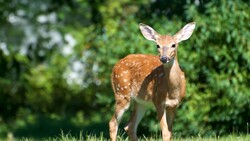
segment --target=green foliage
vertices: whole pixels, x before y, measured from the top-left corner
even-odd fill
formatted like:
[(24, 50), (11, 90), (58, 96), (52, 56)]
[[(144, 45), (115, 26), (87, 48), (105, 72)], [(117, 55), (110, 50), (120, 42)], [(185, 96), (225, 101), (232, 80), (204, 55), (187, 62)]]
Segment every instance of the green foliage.
[[(222, 134), (233, 131), (246, 132), (250, 108), (249, 103), (250, 91), (249, 87), (250, 81), (248, 73), (249, 73), (249, 55), (250, 43), (246, 38), (250, 37), (249, 26), (247, 22), (250, 18), (249, 11), (246, 3), (240, 1), (236, 3), (232, 1), (223, 1), (219, 2), (210, 2), (205, 5), (206, 9), (204, 13), (199, 13), (191, 6), (187, 8), (187, 14), (190, 19), (194, 19), (197, 23), (197, 28), (194, 35), (184, 50), (189, 55), (180, 57), (183, 60), (191, 64), (192, 68), (188, 69), (184, 66), (189, 82), (187, 89), (188, 98), (180, 110), (177, 116), (177, 122), (181, 124), (185, 122), (185, 114), (194, 114), (188, 123), (192, 124), (185, 124), (179, 127), (186, 127), (186, 129), (195, 133), (206, 134)], [(181, 109), (187, 105), (188, 109)], [(196, 123), (196, 127), (191, 125)], [(195, 87), (191, 87), (190, 85), (195, 85)], [(243, 56), (248, 56), (247, 59)]]
[[(178, 59), (187, 77), (187, 94), (186, 98), (178, 109), (174, 126), (174, 131), (182, 136), (197, 135), (214, 136), (236, 132), (246, 133), (249, 129), (250, 105), (250, 60), (249, 23), (250, 17), (249, 2), (241, 0), (235, 2), (231, 0), (211, 1), (152, 1), (146, 0), (134, 1), (130, 0), (114, 1), (108, 0), (104, 1), (94, 0), (75, 0), (63, 1), (39, 0), (35, 2), (24, 1), (0, 1), (0, 12), (4, 14), (1, 18), (0, 27), (0, 135), (5, 137), (8, 132), (12, 132), (16, 135), (34, 137), (59, 134), (61, 129), (75, 133), (81, 130), (85, 133), (91, 133), (98, 134), (104, 131), (104, 137), (108, 136), (107, 123), (113, 113), (114, 99), (110, 83), (110, 75), (113, 65), (120, 59), (131, 53), (157, 54), (154, 43), (145, 40), (141, 35), (138, 28), (138, 23), (142, 22), (150, 25), (162, 34), (174, 34), (188, 22), (195, 21), (197, 25), (192, 37), (187, 41), (180, 43), (178, 53)], [(140, 125), (140, 134), (159, 133), (159, 128), (154, 109), (150, 109)]]

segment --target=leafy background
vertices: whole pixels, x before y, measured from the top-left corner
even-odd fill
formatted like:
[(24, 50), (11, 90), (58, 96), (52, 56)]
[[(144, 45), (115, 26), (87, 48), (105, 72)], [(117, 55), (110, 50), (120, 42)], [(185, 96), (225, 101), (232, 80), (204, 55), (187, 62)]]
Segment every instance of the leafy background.
[[(250, 0), (240, 0), (236, 1), (230, 0), (188, 0), (178, 1), (170, 0), (166, 1), (162, 0), (122, 0), (118, 1), (108, 0), (39, 0), (35, 1), (21, 0), (17, 1), (13, 0), (6, 1), (0, 0), (0, 131), (0, 136), (5, 137), (10, 133), (17, 137), (29, 137), (38, 138), (56, 136), (62, 131), (76, 134), (82, 131), (86, 134), (103, 134), (108, 138), (108, 122), (113, 113), (114, 99), (110, 81), (110, 75), (113, 65), (120, 59), (131, 53), (157, 54), (154, 43), (146, 41), (139, 32), (138, 23), (144, 23), (153, 27), (161, 34), (173, 34), (187, 23), (195, 21), (197, 25), (192, 37), (179, 45), (178, 55), (179, 61), (186, 75), (187, 81), (187, 95), (184, 101), (178, 109), (174, 125), (174, 133), (183, 136), (219, 136), (234, 133), (249, 134), (250, 104), (250, 26)], [(139, 126), (139, 133), (149, 136), (159, 132), (159, 126), (154, 108), (148, 110), (143, 120)], [(127, 112), (121, 125), (125, 123), (130, 113)]]

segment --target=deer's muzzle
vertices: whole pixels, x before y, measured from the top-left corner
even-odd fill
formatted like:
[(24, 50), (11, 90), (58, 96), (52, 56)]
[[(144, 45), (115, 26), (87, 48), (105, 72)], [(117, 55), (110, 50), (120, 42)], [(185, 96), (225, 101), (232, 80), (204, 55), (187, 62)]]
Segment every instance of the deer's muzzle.
[(170, 57), (165, 56), (161, 56), (163, 57), (160, 57), (160, 61), (163, 63), (168, 63), (170, 61)]

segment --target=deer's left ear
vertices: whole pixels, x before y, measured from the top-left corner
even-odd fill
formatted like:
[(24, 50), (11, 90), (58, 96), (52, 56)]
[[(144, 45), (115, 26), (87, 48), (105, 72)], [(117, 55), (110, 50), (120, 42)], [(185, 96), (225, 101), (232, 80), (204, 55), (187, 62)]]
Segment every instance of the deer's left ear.
[(196, 23), (194, 22), (190, 23), (189, 23), (183, 27), (180, 31), (175, 34), (174, 37), (176, 41), (177, 42), (179, 43), (180, 42), (188, 39), (192, 34), (194, 30)]

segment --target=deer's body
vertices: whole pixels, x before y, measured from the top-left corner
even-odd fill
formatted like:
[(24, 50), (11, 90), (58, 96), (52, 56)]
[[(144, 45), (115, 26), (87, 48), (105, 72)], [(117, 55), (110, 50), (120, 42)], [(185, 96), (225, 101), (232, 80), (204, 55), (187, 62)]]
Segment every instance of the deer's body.
[[(181, 100), (185, 95), (185, 78), (184, 74), (179, 67), (178, 61), (175, 60), (172, 67), (168, 69), (164, 69), (164, 66), (160, 60), (158, 56), (138, 54), (131, 54), (121, 60), (115, 65), (111, 78), (113, 82), (120, 82), (113, 84), (113, 89), (115, 93), (115, 97), (127, 97), (130, 99), (132, 99), (141, 104), (147, 105), (152, 103), (155, 104), (160, 103), (166, 106), (174, 107), (178, 105)], [(165, 90), (167, 86), (167, 91)]]
[(150, 27), (146, 25), (140, 25), (141, 30), (145, 38), (155, 41), (157, 43), (160, 56), (137, 54), (132, 54), (120, 60), (114, 67), (111, 76), (112, 84), (115, 95), (115, 113), (109, 123), (110, 129), (110, 136), (112, 141), (116, 140), (118, 125), (124, 112), (129, 108), (131, 101), (135, 102), (134, 110), (128, 124), (125, 128), (131, 140), (137, 140), (136, 131), (137, 131), (137, 127), (149, 105), (153, 105), (156, 108), (158, 120), (159, 119), (162, 131), (163, 140), (170, 140), (172, 132), (172, 126), (174, 118), (175, 110), (181, 101), (185, 96), (185, 90), (186, 86), (185, 77), (179, 66), (177, 58), (177, 52), (178, 42), (187, 38), (183, 34), (182, 32), (173, 37), (166, 35), (162, 36), (157, 33)]

